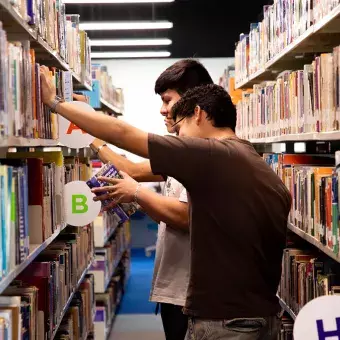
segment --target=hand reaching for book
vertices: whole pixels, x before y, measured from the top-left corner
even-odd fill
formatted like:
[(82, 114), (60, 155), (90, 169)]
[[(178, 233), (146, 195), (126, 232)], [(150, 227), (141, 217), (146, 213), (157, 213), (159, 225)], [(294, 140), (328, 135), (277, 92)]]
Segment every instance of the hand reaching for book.
[(43, 103), (49, 106), (51, 106), (56, 96), (56, 88), (54, 83), (53, 82), (53, 78), (50, 71), (48, 67), (44, 66), (41, 66), (40, 69), (41, 87), (41, 91), (42, 99)]
[(92, 189), (91, 191), (96, 194), (104, 192), (105, 194), (95, 197), (94, 198), (95, 201), (102, 201), (113, 198), (114, 202), (106, 206), (104, 210), (108, 210), (121, 203), (128, 203), (133, 202), (135, 198), (135, 194), (139, 185), (136, 181), (123, 171), (120, 171), (120, 175), (124, 178), (122, 179), (102, 177), (98, 177), (98, 180), (109, 183), (112, 185)]

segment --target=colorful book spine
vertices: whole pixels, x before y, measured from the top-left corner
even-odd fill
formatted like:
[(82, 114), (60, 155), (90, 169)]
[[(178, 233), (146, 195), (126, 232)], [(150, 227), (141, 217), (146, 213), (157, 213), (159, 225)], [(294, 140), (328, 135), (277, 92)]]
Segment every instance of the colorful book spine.
[(263, 20), (258, 23), (252, 23), (250, 26), (250, 33), (241, 35), (236, 47), (235, 54), (236, 84), (241, 83), (265, 66), (269, 62), (303, 34), (313, 25), (317, 23), (336, 8), (339, 4), (339, 0), (322, 0), (318, 1), (306, 0), (275, 0), (273, 4), (264, 6), (263, 11)]

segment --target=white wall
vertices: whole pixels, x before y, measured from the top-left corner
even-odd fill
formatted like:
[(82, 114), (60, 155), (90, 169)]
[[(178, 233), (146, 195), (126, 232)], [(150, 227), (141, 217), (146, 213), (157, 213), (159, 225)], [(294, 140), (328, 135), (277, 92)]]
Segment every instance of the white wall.
[[(97, 60), (95, 61), (107, 66), (109, 74), (111, 75), (115, 86), (123, 88), (125, 101), (125, 113), (123, 119), (129, 123), (145, 131), (161, 134), (165, 134), (164, 119), (160, 114), (161, 100), (159, 96), (154, 94), (154, 84), (159, 75), (168, 67), (180, 59), (167, 59), (117, 60)], [(233, 58), (202, 58), (200, 60), (207, 69), (216, 84), (217, 83), (225, 68), (233, 63)], [(136, 161), (141, 159), (139, 157), (127, 154), (129, 158)]]

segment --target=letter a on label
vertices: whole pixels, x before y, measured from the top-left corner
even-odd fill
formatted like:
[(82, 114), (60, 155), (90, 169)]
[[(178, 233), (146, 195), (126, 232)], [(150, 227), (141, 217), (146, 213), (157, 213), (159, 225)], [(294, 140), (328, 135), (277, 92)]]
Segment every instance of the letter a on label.
[(69, 126), (66, 133), (67, 135), (72, 134), (73, 131), (75, 130), (79, 130), (83, 133), (81, 134), (86, 134), (86, 132), (82, 130), (77, 126), (73, 123), (69, 123), (71, 124)]

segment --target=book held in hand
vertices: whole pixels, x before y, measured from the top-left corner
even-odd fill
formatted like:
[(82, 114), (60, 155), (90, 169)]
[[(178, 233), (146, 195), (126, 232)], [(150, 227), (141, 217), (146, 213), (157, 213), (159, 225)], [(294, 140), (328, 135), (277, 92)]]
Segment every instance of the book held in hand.
[[(115, 178), (122, 179), (122, 177), (117, 170), (114, 165), (109, 162), (103, 166), (96, 174), (87, 181), (87, 185), (91, 188), (97, 188), (106, 186), (110, 186), (111, 184), (107, 182), (99, 180), (98, 177), (102, 177)], [(119, 217), (121, 224), (128, 220), (131, 215), (135, 213), (138, 209), (138, 205), (135, 203), (121, 203), (112, 208), (108, 212), (111, 214), (115, 214)], [(114, 199), (107, 199), (102, 201), (103, 206), (105, 207), (112, 203)], [(103, 192), (105, 193), (95, 194), (98, 196), (100, 196), (107, 193)]]

